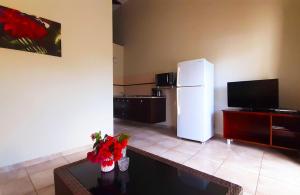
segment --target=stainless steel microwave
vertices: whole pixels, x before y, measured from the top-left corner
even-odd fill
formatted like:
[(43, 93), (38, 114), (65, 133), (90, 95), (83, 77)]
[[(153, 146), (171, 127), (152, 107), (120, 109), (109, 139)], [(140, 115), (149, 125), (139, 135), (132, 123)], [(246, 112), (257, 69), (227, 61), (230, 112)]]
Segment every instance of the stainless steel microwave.
[(156, 86), (176, 86), (176, 81), (177, 73), (175, 72), (168, 72), (170, 73), (166, 73), (156, 74)]

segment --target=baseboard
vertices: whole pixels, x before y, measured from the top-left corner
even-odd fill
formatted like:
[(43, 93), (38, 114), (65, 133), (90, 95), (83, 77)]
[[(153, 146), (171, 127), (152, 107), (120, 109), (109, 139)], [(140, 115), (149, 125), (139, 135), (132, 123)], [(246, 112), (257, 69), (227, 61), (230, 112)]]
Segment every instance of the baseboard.
[(61, 152), (55, 153), (45, 156), (29, 160), (6, 166), (0, 167), (0, 173), (3, 172), (5, 172), (17, 169), (31, 166), (48, 161), (62, 156), (82, 151), (87, 149), (91, 149), (92, 146), (90, 145), (84, 145), (86, 146), (77, 147), (73, 149), (66, 150)]

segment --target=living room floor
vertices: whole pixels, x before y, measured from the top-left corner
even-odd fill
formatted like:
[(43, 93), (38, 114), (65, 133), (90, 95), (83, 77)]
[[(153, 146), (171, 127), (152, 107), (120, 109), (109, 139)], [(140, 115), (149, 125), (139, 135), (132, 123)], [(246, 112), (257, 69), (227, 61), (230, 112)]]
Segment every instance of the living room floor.
[[(176, 138), (176, 134), (174, 129), (165, 128), (157, 126), (148, 126), (143, 124), (115, 121), (115, 134), (122, 132), (128, 133), (131, 137), (129, 145), (136, 147), (174, 161), (181, 163), (198, 170), (232, 182), (242, 186), (245, 194), (290, 194), (300, 194), (300, 154), (296, 152), (291, 152), (275, 150), (257, 146), (234, 143), (227, 145), (224, 139), (218, 138), (212, 139), (205, 144)], [(25, 164), (9, 169), (0, 169), (0, 195), (36, 194), (43, 195), (47, 195), (54, 194), (54, 185), (53, 172), (54, 168), (85, 158), (87, 152), (92, 148), (85, 147), (39, 159), (30, 161)]]
[(291, 194), (300, 195), (300, 154), (297, 152), (283, 151), (252, 145), (237, 143), (233, 142), (230, 146), (226, 144), (226, 140), (219, 138), (214, 138), (204, 144), (177, 138), (175, 130), (166, 128), (149, 126), (143, 124), (115, 121), (115, 133), (121, 132), (125, 132), (131, 135), (129, 145), (142, 149), (149, 152), (177, 162), (201, 171), (240, 185), (243, 187), (243, 194), (260, 195)]
[(13, 167), (0, 169), (0, 195), (37, 195), (35, 194), (44, 195), (51, 195), (55, 194), (54, 187), (54, 183), (53, 170), (58, 167), (80, 160), (86, 157), (87, 152), (91, 150), (91, 146), (86, 146), (88, 147), (83, 147), (57, 154), (37, 159), (32, 160)]

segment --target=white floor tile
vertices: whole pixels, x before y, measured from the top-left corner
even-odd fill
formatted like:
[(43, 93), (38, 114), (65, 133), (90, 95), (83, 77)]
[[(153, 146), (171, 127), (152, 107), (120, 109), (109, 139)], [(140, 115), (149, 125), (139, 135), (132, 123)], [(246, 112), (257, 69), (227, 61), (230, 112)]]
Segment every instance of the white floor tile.
[(189, 160), (184, 163), (185, 165), (192, 168), (211, 175), (215, 174), (219, 167), (221, 166), (222, 162), (218, 161), (216, 161), (204, 158), (195, 157)]
[(287, 182), (282, 182), (275, 179), (270, 178), (262, 176), (260, 176), (259, 179), (257, 188), (256, 195), (299, 195), (300, 193), (300, 186), (292, 185), (291, 183)]
[(54, 175), (53, 170), (49, 169), (50, 170), (47, 170), (32, 174), (33, 175), (30, 175), (31, 180), (33, 184), (37, 190), (42, 189), (49, 186), (54, 184)]
[(183, 164), (185, 162), (191, 158), (193, 156), (191, 155), (190, 155), (183, 153), (172, 150), (167, 150), (167, 151), (161, 154), (161, 157), (165, 158), (172, 161)]
[(246, 170), (247, 169), (242, 169), (231, 167), (223, 167), (223, 165), (221, 165), (221, 166), (217, 171), (215, 175), (215, 176), (231, 182), (239, 185), (242, 186), (244, 193), (253, 194), (255, 194), (257, 184), (259, 173)]

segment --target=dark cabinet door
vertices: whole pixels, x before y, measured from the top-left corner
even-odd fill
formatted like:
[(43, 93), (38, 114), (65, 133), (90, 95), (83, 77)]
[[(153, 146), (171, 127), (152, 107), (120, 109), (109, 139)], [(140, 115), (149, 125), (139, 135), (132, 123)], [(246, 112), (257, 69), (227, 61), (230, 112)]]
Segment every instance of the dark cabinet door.
[(149, 117), (149, 121), (151, 121), (151, 123), (163, 122), (166, 121), (166, 99), (164, 98), (156, 98), (151, 101), (149, 106), (150, 108)]
[(132, 98), (131, 100), (130, 98), (129, 119), (132, 120), (142, 122), (147, 122), (148, 116), (149, 111), (150, 113), (149, 106), (149, 101), (145, 98)]
[(130, 101), (129, 117), (130, 121), (131, 120), (137, 121), (136, 120), (138, 116), (137, 109), (138, 103), (138, 99), (132, 98)]
[(162, 122), (166, 120), (166, 99), (164, 98), (114, 98), (114, 117), (117, 118), (136, 121), (141, 122), (149, 123), (153, 123)]
[(114, 117), (117, 118), (122, 118), (123, 106), (120, 98), (114, 98), (113, 106), (114, 110), (113, 108)]
[(130, 119), (130, 110), (131, 106), (130, 103), (130, 99), (128, 98), (123, 98), (122, 102), (123, 110), (122, 115), (124, 120), (125, 119)]
[(114, 116), (115, 118), (126, 119), (130, 119), (129, 115), (130, 109), (130, 103), (129, 98), (115, 98), (114, 101)]
[(143, 99), (137, 99), (136, 107), (135, 109), (137, 114), (136, 115), (136, 120), (142, 122), (149, 122), (150, 108), (150, 99), (148, 98), (149, 99), (145, 98), (141, 98)]

